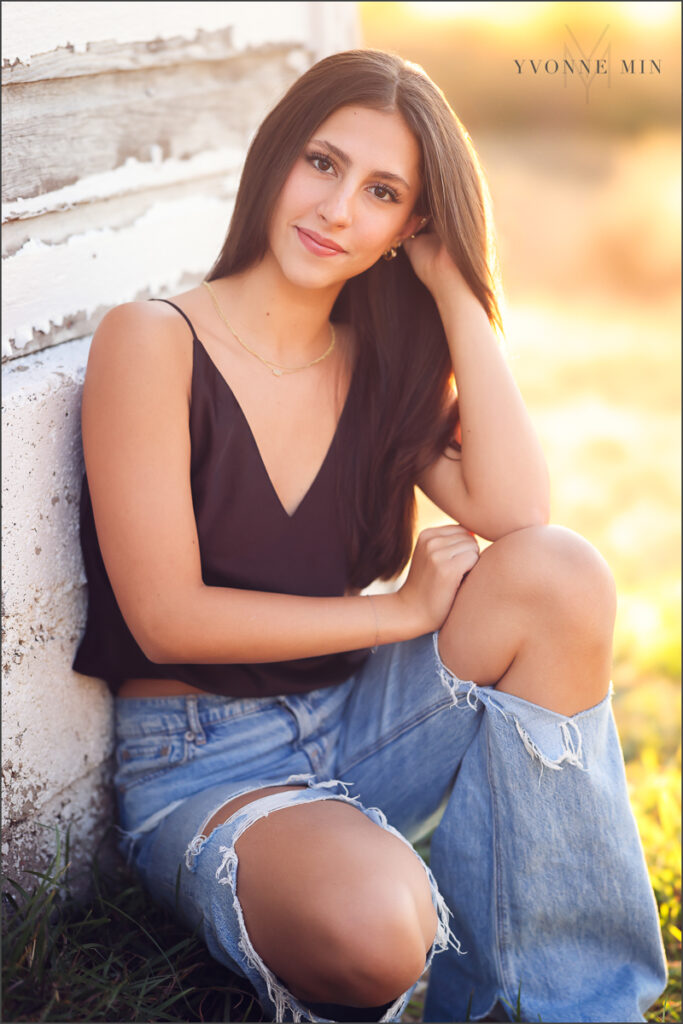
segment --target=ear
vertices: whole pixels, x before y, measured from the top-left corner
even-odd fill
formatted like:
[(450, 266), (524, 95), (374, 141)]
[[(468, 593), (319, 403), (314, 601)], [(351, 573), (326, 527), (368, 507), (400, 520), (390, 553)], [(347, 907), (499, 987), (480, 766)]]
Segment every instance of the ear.
[(430, 218), (427, 216), (416, 214), (412, 214), (405, 226), (396, 244), (401, 244), (408, 238), (418, 233), (426, 224)]

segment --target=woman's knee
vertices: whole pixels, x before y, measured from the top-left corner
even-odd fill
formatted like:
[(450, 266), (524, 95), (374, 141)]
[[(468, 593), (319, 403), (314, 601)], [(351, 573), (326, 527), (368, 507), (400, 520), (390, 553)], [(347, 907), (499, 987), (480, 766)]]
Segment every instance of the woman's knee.
[(574, 531), (558, 526), (536, 526), (517, 531), (499, 539), (482, 553), (481, 563), (486, 559), (500, 586), (508, 591), (511, 600), (523, 601), (534, 614), (534, 619), (557, 615), (566, 627), (581, 627), (600, 636), (613, 628), (616, 611), (616, 590), (613, 576), (606, 561), (593, 545)]
[(304, 1002), (328, 1002), (375, 1007), (396, 998), (419, 978), (435, 935), (438, 921), (425, 868), (408, 845), (374, 823), (357, 807), (335, 800), (323, 800), (290, 807), (281, 813), (257, 820), (238, 840), (239, 871), (237, 889), (251, 943), (269, 968)]
[[(368, 891), (364, 893), (365, 885), (348, 892), (341, 892), (325, 906), (319, 908), (320, 917), (311, 934), (316, 936), (304, 979), (297, 979), (299, 990), (305, 989), (309, 1001), (336, 1002), (354, 1006), (378, 1006), (396, 999), (416, 982), (424, 971), (429, 944), (425, 943), (423, 930), (412, 894), (407, 886), (387, 884), (386, 879), (378, 877), (372, 885), (368, 879)], [(296, 995), (297, 983), (293, 980), (292, 989)]]

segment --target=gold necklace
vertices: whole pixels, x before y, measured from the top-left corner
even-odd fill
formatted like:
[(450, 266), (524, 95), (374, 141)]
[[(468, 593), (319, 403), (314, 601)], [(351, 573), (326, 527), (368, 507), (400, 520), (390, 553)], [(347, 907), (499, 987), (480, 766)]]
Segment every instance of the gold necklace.
[(202, 283), (208, 290), (218, 314), (233, 335), (242, 347), (268, 367), (275, 376), (279, 377), (285, 374), (293, 373), (310, 367), (322, 361), (330, 355), (335, 345), (336, 338), (334, 324), (330, 321), (331, 342), (326, 351), (320, 356), (304, 365), (292, 368), (286, 367), (264, 358), (251, 348), (242, 340), (226, 318), (219, 304), (216, 296), (208, 281)]

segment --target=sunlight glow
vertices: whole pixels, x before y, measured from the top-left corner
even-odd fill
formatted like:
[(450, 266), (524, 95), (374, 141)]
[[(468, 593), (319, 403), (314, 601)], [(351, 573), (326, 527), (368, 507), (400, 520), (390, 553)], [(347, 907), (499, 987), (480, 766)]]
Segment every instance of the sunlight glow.
[[(541, 0), (534, 2), (510, 2), (506, 0), (499, 2), (451, 2), (444, 0), (434, 2), (414, 1), (400, 4), (410, 16), (435, 21), (447, 21), (451, 20), (487, 22), (505, 26), (521, 26), (548, 16), (560, 23), (575, 12), (571, 9), (585, 5), (573, 3), (554, 3)], [(680, 4), (671, 0), (667, 2), (623, 0), (619, 2), (594, 3), (589, 5), (595, 18), (604, 16), (608, 22), (615, 18), (638, 26), (659, 27), (680, 18)]]
[[(504, 0), (496, 2), (424, 2), (406, 2), (403, 6), (408, 8), (411, 15), (434, 19), (488, 20), (510, 25), (531, 20), (544, 13), (553, 4), (546, 2), (521, 2), (511, 3)], [(648, 6), (648, 4), (639, 4), (635, 6)]]
[(654, 2), (654, 0), (645, 0), (645, 2), (624, 2), (616, 4), (619, 14), (623, 17), (631, 20), (638, 25), (653, 26), (661, 25), (679, 15), (681, 4), (672, 2)]
[(642, 648), (651, 646), (661, 629), (662, 624), (661, 613), (657, 605), (645, 599), (623, 594), (619, 601), (619, 615), (621, 628), (630, 633), (637, 646)]

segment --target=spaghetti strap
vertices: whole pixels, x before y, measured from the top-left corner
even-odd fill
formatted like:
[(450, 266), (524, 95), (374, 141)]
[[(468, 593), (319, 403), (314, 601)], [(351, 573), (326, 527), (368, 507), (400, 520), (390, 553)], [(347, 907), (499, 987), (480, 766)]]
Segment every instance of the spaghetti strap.
[(192, 323), (183, 310), (170, 300), (166, 299), (161, 299), (153, 298), (148, 301), (158, 301), (167, 303), (175, 309), (181, 315), (188, 325), (192, 333), (193, 340), (199, 341)]

